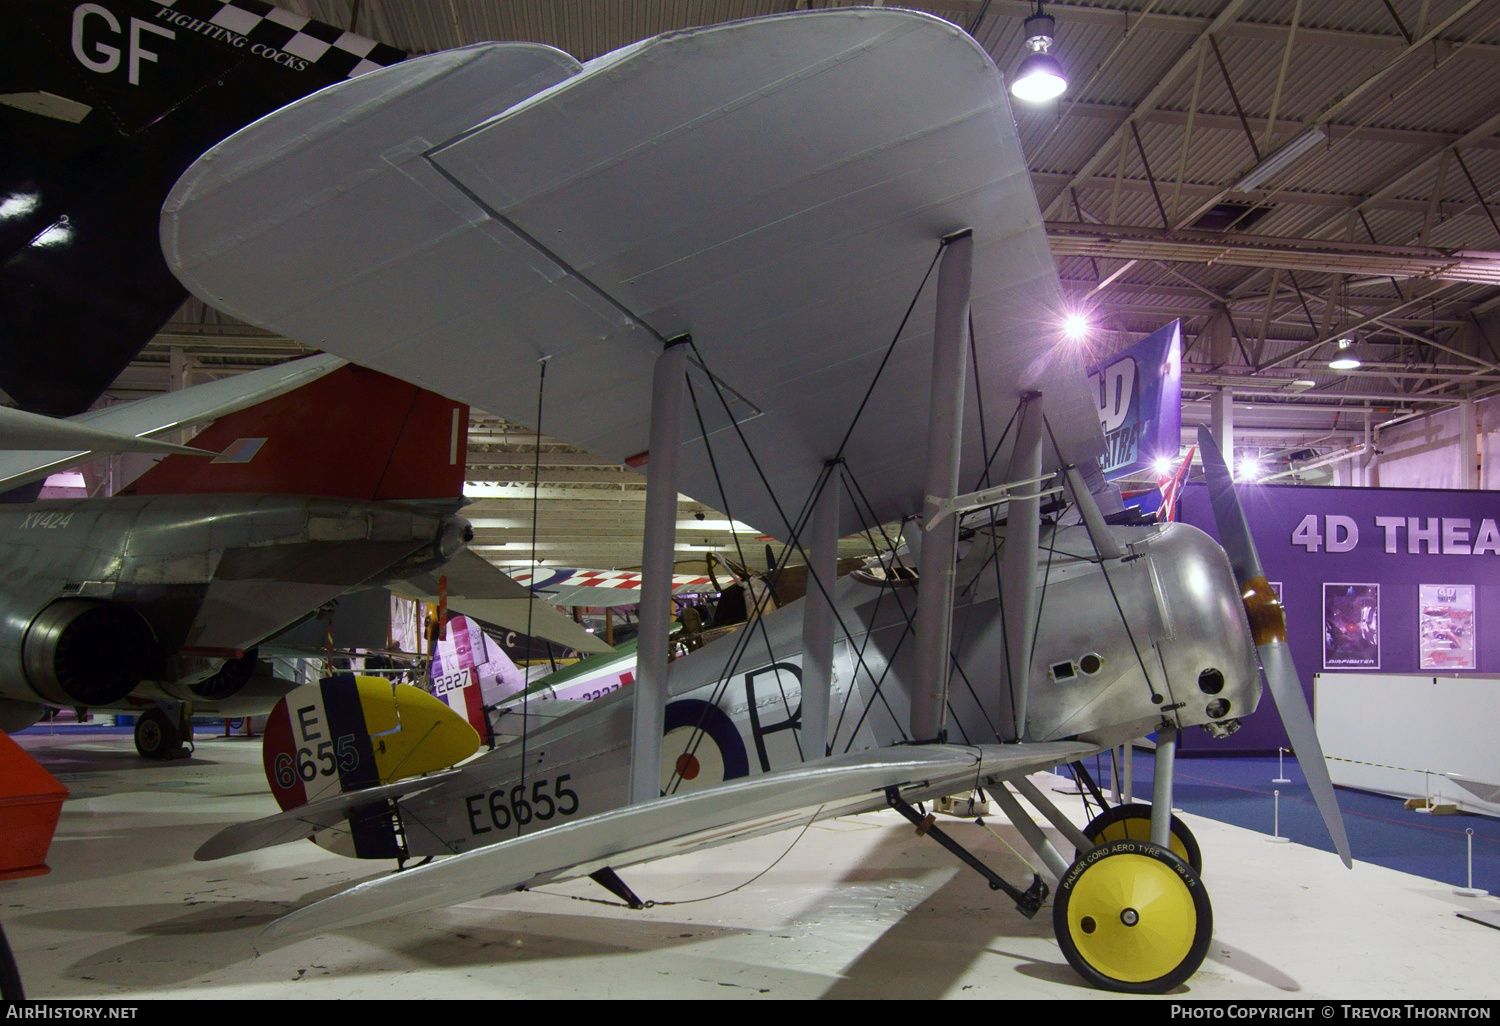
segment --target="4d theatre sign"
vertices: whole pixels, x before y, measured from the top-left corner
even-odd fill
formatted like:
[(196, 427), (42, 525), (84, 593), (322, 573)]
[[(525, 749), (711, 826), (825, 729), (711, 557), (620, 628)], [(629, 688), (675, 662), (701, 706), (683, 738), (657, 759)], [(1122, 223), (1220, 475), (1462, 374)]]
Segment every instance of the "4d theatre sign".
[[(1394, 642), (1396, 658), (1383, 667), (1389, 670), (1474, 670), (1479, 668), (1476, 585), (1492, 578), (1484, 562), (1473, 557), (1500, 556), (1500, 516), (1396, 515), (1387, 508), (1383, 513), (1358, 514), (1304, 513), (1290, 530), (1290, 546), (1307, 554), (1348, 555), (1337, 563), (1336, 581), (1318, 580), (1322, 604), (1324, 669), (1381, 669), (1384, 642)], [(1428, 500), (1457, 505), (1486, 501), (1490, 498), (1452, 493)], [(1394, 617), (1395, 637), (1382, 629), (1382, 620)], [(1382, 601), (1382, 582), (1395, 590)], [(1415, 642), (1415, 667), (1411, 666), (1411, 642)]]
[[(1500, 525), (1495, 517), (1476, 520), (1471, 517), (1424, 517), (1376, 515), (1371, 518), (1366, 528), (1383, 541), (1383, 551), (1387, 554), (1418, 554), (1474, 556), (1500, 554)], [(1291, 544), (1310, 552), (1347, 553), (1355, 550), (1361, 539), (1360, 524), (1354, 517), (1335, 514), (1306, 514), (1291, 533)]]

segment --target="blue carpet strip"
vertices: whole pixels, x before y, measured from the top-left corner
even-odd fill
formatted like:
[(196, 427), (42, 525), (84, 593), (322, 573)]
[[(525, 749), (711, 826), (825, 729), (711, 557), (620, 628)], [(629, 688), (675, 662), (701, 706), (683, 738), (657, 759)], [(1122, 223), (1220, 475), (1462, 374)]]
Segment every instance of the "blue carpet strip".
[[(1473, 886), (1500, 895), (1500, 819), (1479, 815), (1434, 816), (1405, 809), (1402, 799), (1339, 787), (1336, 791), (1354, 858), (1456, 886), (1466, 886), (1466, 829), (1473, 829)], [(1333, 853), (1333, 846), (1298, 764), (1288, 755), (1284, 765), (1289, 784), (1272, 784), (1278, 770), (1276, 757), (1180, 758), (1176, 765), (1175, 807), (1190, 813), (1270, 835), (1273, 827), (1273, 791), (1280, 791), (1280, 834), (1298, 843)], [(1133, 795), (1137, 801), (1150, 801), (1154, 763), (1149, 753), (1140, 752), (1133, 760)], [(1107, 789), (1108, 757), (1085, 765)]]

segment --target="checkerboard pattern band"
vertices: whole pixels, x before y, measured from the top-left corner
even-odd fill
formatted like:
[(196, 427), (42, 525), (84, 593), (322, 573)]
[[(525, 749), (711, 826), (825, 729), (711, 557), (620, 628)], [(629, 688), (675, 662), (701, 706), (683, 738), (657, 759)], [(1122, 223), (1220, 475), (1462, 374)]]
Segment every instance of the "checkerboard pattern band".
[(260, 43), (306, 61), (328, 76), (352, 78), (401, 61), (407, 56), (405, 52), (374, 40), (293, 13), (261, 0), (156, 0), (161, 6), (245, 37), (253, 43)]
[[(565, 573), (561, 579), (548, 580), (546, 587), (551, 588), (560, 587), (579, 588), (583, 587), (637, 590), (641, 587), (641, 576), (639, 572), (586, 570), (563, 571), (549, 570), (543, 574)], [(673, 575), (673, 589), (688, 586), (697, 586), (710, 583), (711, 579), (705, 576)], [(533, 572), (521, 571), (511, 575), (516, 582), (526, 585), (533, 579)]]

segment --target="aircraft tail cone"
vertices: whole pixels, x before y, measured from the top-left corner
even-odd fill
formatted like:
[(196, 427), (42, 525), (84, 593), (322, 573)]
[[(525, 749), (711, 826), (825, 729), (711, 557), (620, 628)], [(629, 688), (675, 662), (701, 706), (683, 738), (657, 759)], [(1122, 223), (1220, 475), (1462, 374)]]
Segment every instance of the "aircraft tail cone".
[(1287, 644), (1284, 612), (1266, 580), (1227, 465), (1207, 426), (1199, 426), (1199, 443), (1213, 512), (1223, 547), (1229, 556), (1245, 605), (1269, 690), (1337, 852), (1346, 866), (1352, 868), (1352, 857), (1339, 806), (1310, 711)]

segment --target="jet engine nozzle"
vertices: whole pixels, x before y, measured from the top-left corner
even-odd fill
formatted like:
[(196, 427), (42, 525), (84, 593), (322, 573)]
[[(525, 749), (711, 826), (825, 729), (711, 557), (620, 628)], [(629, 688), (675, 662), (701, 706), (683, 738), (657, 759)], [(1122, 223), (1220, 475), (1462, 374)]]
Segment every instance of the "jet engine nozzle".
[(451, 516), (445, 519), (440, 527), (437, 545), (438, 554), (445, 563), (459, 554), (474, 538), (473, 528), (469, 521), (461, 517)]
[(22, 645), (22, 664), (29, 686), (46, 702), (62, 706), (101, 706), (120, 701), (143, 680), (149, 678), (158, 653), (153, 629), (139, 613), (128, 606), (100, 599), (59, 599), (43, 609), (28, 626)]

